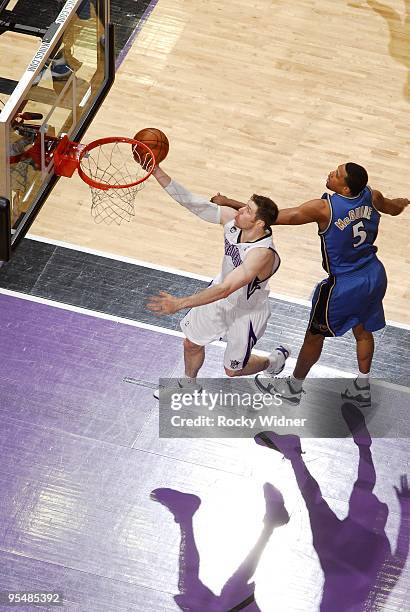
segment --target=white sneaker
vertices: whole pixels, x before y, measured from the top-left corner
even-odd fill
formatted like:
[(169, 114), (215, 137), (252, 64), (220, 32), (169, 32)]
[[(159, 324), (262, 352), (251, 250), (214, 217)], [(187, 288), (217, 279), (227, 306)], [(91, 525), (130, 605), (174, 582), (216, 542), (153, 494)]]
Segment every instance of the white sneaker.
[(158, 400), (160, 399), (160, 393), (161, 395), (161, 399), (168, 399), (174, 394), (192, 395), (196, 392), (201, 393), (203, 389), (198, 383), (190, 383), (182, 384), (180, 379), (178, 380), (176, 385), (170, 386), (166, 386), (160, 387), (153, 392), (153, 396)]
[(286, 378), (275, 378), (271, 376), (267, 376), (263, 377), (258, 374), (255, 378), (255, 385), (264, 393), (268, 393), (272, 395), (276, 394), (280, 395), (282, 399), (294, 405), (298, 405), (299, 404), (303, 393), (306, 392), (301, 388), (298, 392), (293, 386), (290, 380), (290, 377)]
[(371, 401), (370, 384), (368, 383), (362, 387), (358, 385), (358, 379), (352, 381), (346, 389), (341, 394), (342, 399), (346, 401), (350, 401), (359, 407), (371, 407)]
[(269, 376), (274, 376), (280, 374), (283, 370), (285, 366), (287, 360), (291, 353), (290, 348), (285, 345), (279, 345), (268, 357), (273, 360), (275, 357), (275, 364), (268, 367), (265, 371)]

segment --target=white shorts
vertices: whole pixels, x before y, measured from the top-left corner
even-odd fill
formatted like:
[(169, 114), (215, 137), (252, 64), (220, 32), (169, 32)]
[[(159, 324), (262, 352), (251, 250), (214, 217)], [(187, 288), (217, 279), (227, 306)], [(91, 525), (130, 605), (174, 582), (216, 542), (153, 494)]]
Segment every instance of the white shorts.
[(271, 313), (269, 302), (264, 303), (259, 309), (251, 311), (240, 310), (230, 304), (227, 300), (223, 299), (203, 306), (192, 308), (182, 320), (180, 324), (183, 332), (190, 341), (200, 346), (204, 346), (216, 340), (226, 339), (227, 345), (224, 356), (224, 367), (233, 370), (240, 370), (244, 368), (248, 361), (253, 347), (264, 333)]

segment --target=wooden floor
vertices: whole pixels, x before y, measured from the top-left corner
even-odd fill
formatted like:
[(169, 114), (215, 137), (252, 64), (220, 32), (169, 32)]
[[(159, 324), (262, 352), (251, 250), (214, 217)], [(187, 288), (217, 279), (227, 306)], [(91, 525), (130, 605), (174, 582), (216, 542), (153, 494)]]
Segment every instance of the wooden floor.
[[(107, 135), (132, 135), (142, 127), (157, 126), (168, 134), (172, 147), (163, 168), (196, 192), (212, 196), (217, 190), (242, 200), (254, 192), (272, 196), (283, 208), (323, 194), (327, 173), (342, 162), (355, 161), (367, 166), (371, 185), (389, 196), (410, 196), (409, 149), (409, 111), (410, 25), (405, 23), (404, 2), (389, 0), (389, 9), (374, 1), (362, 2), (299, 0), (292, 2), (263, 0), (218, 2), (214, 0), (160, 0), (118, 72), (115, 85), (84, 140)], [(152, 179), (138, 197), (135, 221), (118, 227), (95, 225), (90, 216), (88, 188), (78, 178), (61, 180), (32, 227), (31, 233), (210, 276), (218, 272), (222, 250), (221, 229), (204, 223), (174, 204)], [(282, 268), (271, 282), (272, 291), (308, 300), (316, 281), (322, 277), (319, 242), (314, 225), (295, 228), (275, 227), (274, 237), (282, 257)], [(380, 255), (387, 268), (390, 283), (385, 303), (387, 318), (410, 324), (409, 297), (410, 258), (409, 253), (410, 215), (409, 211), (397, 218), (383, 218), (378, 241)]]

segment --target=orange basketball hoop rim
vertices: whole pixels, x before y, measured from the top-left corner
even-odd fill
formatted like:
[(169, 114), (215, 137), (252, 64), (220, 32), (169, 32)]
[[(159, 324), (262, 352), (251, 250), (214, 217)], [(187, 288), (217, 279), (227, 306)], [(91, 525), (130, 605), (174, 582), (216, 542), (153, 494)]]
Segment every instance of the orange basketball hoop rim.
[[(54, 171), (58, 176), (71, 177), (76, 169), (82, 181), (93, 188), (105, 191), (111, 189), (125, 189), (135, 187), (144, 182), (152, 173), (155, 167), (155, 156), (151, 149), (145, 144), (137, 140), (125, 137), (109, 137), (98, 139), (86, 145), (70, 141), (67, 136), (63, 136), (54, 150)], [(106, 155), (104, 148), (108, 151), (109, 145), (116, 146), (130, 146), (129, 152), (133, 157), (129, 160), (131, 164), (135, 164), (136, 169), (143, 170), (145, 174), (127, 182), (118, 182), (118, 176), (123, 176), (122, 168), (113, 166), (114, 170), (98, 172), (98, 174), (91, 169), (91, 165), (87, 168), (85, 163), (90, 157), (92, 150), (97, 157), (97, 161), (93, 160), (94, 165), (100, 170), (99, 163), (100, 158), (104, 161)]]

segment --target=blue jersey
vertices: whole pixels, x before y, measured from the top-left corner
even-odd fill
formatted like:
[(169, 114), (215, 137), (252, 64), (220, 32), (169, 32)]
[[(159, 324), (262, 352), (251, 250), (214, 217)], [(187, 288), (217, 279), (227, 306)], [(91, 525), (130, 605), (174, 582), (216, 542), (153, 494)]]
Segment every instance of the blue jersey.
[(324, 269), (331, 275), (336, 275), (357, 270), (376, 259), (377, 248), (374, 244), (377, 236), (380, 218), (380, 214), (372, 203), (372, 195), (370, 187), (366, 187), (357, 197), (348, 197), (335, 193), (331, 195), (326, 193), (321, 197), (328, 200), (330, 211), (330, 220), (327, 228), (323, 231), (319, 231), (321, 242)]

